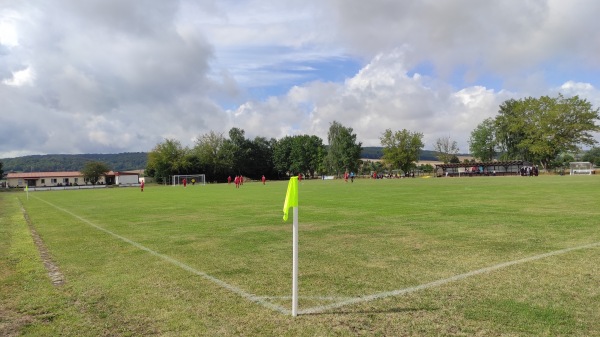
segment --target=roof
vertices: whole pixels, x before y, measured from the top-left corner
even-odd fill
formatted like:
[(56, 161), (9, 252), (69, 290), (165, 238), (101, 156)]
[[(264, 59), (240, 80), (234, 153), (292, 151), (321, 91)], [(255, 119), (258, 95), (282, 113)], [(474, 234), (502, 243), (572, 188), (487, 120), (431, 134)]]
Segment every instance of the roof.
[(15, 178), (30, 179), (46, 178), (61, 177), (81, 177), (84, 175), (78, 171), (66, 171), (62, 172), (37, 172), (15, 173), (7, 173), (7, 179)]
[(439, 164), (435, 167), (448, 168), (467, 167), (482, 166), (486, 167), (495, 166), (501, 166), (524, 165), (528, 165), (528, 163), (523, 161), (496, 161), (492, 162), (487, 162), (465, 163), (459, 163)]
[[(13, 179), (17, 178), (26, 179), (52, 178), (59, 177), (83, 177), (83, 173), (76, 171), (65, 171), (61, 172), (31, 172), (17, 173), (13, 172), (7, 174), (7, 179)], [(140, 175), (136, 172), (126, 171), (110, 171), (103, 175), (108, 176), (135, 175)]]
[(131, 175), (139, 175), (139, 173), (138, 172), (126, 171), (113, 171), (111, 170), (104, 175), (109, 176), (114, 176)]

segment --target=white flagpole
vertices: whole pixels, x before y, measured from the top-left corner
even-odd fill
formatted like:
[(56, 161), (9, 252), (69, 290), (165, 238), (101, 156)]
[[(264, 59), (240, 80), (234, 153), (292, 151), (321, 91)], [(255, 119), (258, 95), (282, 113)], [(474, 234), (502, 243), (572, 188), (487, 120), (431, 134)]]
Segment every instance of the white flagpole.
[(298, 207), (293, 207), (293, 265), (292, 296), (292, 316), (297, 316), (298, 312)]

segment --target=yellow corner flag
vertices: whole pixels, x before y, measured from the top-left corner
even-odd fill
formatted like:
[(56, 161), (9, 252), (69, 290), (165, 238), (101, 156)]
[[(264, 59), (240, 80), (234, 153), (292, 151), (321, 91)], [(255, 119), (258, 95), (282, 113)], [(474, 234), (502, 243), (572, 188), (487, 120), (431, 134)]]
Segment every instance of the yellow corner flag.
[(289, 181), (288, 186), (286, 197), (283, 208), (284, 215), (282, 220), (287, 221), (289, 208), (296, 207), (298, 206), (298, 176), (294, 177), (291, 177)]
[(28, 189), (28, 185), (25, 185), (25, 189), (24, 189), (27, 193)]

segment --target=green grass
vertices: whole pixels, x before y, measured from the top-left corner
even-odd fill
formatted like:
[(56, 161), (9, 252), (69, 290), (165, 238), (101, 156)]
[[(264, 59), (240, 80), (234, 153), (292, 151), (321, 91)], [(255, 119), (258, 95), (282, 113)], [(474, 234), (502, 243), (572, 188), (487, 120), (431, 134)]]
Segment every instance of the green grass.
[[(290, 310), (291, 304), (291, 219), (285, 224), (281, 218), (287, 182), (247, 183), (239, 190), (224, 184), (180, 188), (149, 185), (142, 194), (137, 188), (41, 192), (31, 192), (27, 201), (24, 193), (0, 193), (0, 285), (1, 289), (0, 334), (15, 333), (26, 335), (126, 335), (194, 336), (198, 335), (297, 336), (405, 335), (600, 336), (600, 245), (540, 258), (396, 296), (386, 294), (521, 259), (600, 242), (599, 180), (596, 176), (576, 177), (543, 176), (535, 178), (515, 177), (464, 178), (334, 181), (303, 181), (300, 185), (300, 269), (300, 311), (312, 312), (293, 318), (260, 303), (268, 303)], [(47, 277), (20, 210), (19, 199), (66, 280), (65, 286), (53, 287)], [(262, 300), (253, 301), (175, 264), (173, 260)], [(381, 293), (381, 298), (348, 305), (337, 305), (343, 301)]]

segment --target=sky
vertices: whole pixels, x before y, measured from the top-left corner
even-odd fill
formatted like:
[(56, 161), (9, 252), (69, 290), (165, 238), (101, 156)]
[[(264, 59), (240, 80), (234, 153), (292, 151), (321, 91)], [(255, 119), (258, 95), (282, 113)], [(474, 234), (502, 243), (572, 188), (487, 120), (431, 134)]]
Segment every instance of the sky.
[(212, 131), (226, 136), (233, 126), (244, 130), (247, 138), (261, 137), (272, 138), (304, 134), (320, 136), (327, 145), (327, 132), (333, 120), (353, 129), (363, 146), (380, 146), (380, 136), (387, 129), (422, 133), (425, 149), (431, 149), (440, 137), (456, 141), (461, 153), (469, 153), (469, 135), (485, 118), (494, 118), (502, 101), (527, 97), (577, 95), (600, 108), (600, 19), (600, 0), (515, 0), (497, 1), (461, 0), (125, 0), (0, 0), (0, 159), (36, 154), (61, 154), (147, 152), (166, 139), (174, 139), (191, 148), (197, 139)]

